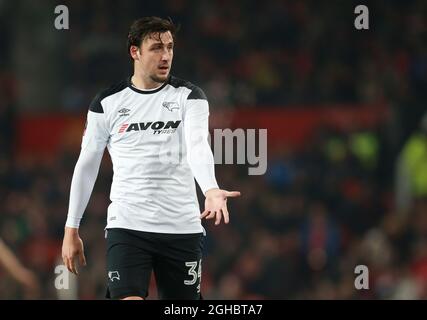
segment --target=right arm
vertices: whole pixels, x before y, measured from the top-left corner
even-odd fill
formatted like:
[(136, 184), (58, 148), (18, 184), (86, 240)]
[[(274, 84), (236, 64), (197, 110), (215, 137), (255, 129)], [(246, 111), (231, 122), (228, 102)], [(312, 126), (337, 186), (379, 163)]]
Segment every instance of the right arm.
[(78, 233), (80, 222), (89, 200), (98, 174), (100, 164), (103, 156), (103, 152), (95, 152), (82, 150), (75, 167), (71, 184), (69, 206), (68, 214), (65, 229), (62, 250), (62, 257), (65, 265), (70, 272), (78, 274), (74, 258), (78, 257), (80, 265), (86, 266), (83, 243)]
[(109, 138), (109, 133), (101, 104), (95, 99), (88, 113), (86, 126), (82, 141), (81, 151), (73, 173), (70, 191), (70, 196), (68, 212), (65, 228), (62, 250), (62, 255), (63, 261), (68, 270), (74, 274), (78, 274), (75, 261), (77, 257), (81, 265), (86, 265), (83, 243), (78, 232), (81, 220), (91, 195), (98, 173), (104, 150)]

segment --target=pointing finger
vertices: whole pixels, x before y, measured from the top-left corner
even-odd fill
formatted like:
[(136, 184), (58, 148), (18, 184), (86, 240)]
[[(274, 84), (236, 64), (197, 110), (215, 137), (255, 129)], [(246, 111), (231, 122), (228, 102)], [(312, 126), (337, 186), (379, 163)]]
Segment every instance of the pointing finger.
[(226, 193), (226, 197), (237, 197), (241, 195), (242, 194), (238, 191), (227, 191)]

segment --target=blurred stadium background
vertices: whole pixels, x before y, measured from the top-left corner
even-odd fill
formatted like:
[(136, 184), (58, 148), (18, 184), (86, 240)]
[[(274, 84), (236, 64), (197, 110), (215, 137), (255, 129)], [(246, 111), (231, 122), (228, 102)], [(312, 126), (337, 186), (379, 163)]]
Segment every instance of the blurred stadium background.
[[(26, 290), (0, 267), (0, 299), (58, 299), (54, 284), (67, 210), (70, 182), (78, 153), (88, 104), (97, 91), (126, 76), (131, 72), (125, 44), (128, 27), (135, 18), (148, 15), (169, 16), (180, 25), (172, 74), (192, 81), (204, 89), (210, 101), (212, 128), (268, 128), (268, 170), (264, 176), (248, 176), (246, 165), (217, 165), (217, 178), (224, 188), (242, 191), (242, 197), (229, 202), (232, 224), (220, 227), (204, 224), (208, 232), (202, 282), (205, 298), (215, 299), (427, 299), (427, 120), (425, 116), (427, 96), (427, 2), (420, 0), (367, 2), (370, 13), (370, 30), (358, 31), (353, 26), (355, 1), (220, 1), (173, 0), (165, 1), (9, 1), (1, 0), (0, 9), (0, 236), (26, 267), (34, 272), (41, 284), (38, 290)], [(105, 257), (104, 228), (112, 172), (109, 158), (106, 154), (81, 229), (88, 265), (78, 278), (76, 299), (103, 299), (105, 291)], [(54, 28), (54, 7), (60, 4), (68, 5), (71, 29), (59, 31)], [(354, 268), (360, 264), (368, 266), (370, 273), (370, 290), (356, 290)], [(154, 284), (151, 299), (156, 299)]]

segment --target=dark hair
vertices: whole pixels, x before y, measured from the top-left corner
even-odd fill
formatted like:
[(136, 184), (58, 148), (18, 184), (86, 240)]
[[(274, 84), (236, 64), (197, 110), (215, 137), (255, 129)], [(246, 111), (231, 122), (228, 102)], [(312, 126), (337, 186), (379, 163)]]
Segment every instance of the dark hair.
[[(172, 18), (164, 19), (158, 17), (152, 16), (138, 19), (133, 22), (130, 28), (127, 39), (127, 48), (129, 56), (130, 54), (130, 46), (137, 46), (139, 47), (146, 37), (156, 33), (160, 34), (165, 32), (170, 31), (175, 42), (175, 36), (180, 26), (175, 26), (171, 19)], [(131, 59), (133, 61), (132, 56)]]

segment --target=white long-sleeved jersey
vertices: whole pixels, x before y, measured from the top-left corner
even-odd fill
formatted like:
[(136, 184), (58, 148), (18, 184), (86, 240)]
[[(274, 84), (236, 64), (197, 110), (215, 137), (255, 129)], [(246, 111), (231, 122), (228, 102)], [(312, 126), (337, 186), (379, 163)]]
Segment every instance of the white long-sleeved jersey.
[(162, 233), (197, 233), (203, 231), (194, 178), (196, 179), (203, 193), (212, 188), (218, 188), (214, 172), (214, 159), (207, 139), (209, 108), (206, 96), (200, 88), (186, 81), (170, 76), (167, 82), (154, 90), (140, 90), (131, 85), (130, 78), (99, 93), (92, 102), (88, 111), (86, 127), (81, 146), (81, 152), (75, 168), (71, 185), (70, 200), (66, 226), (71, 227), (78, 227), (90, 197), (98, 172), (103, 153), (106, 145), (111, 156), (114, 172), (110, 195), (111, 204), (108, 209), (106, 228), (119, 228)]

